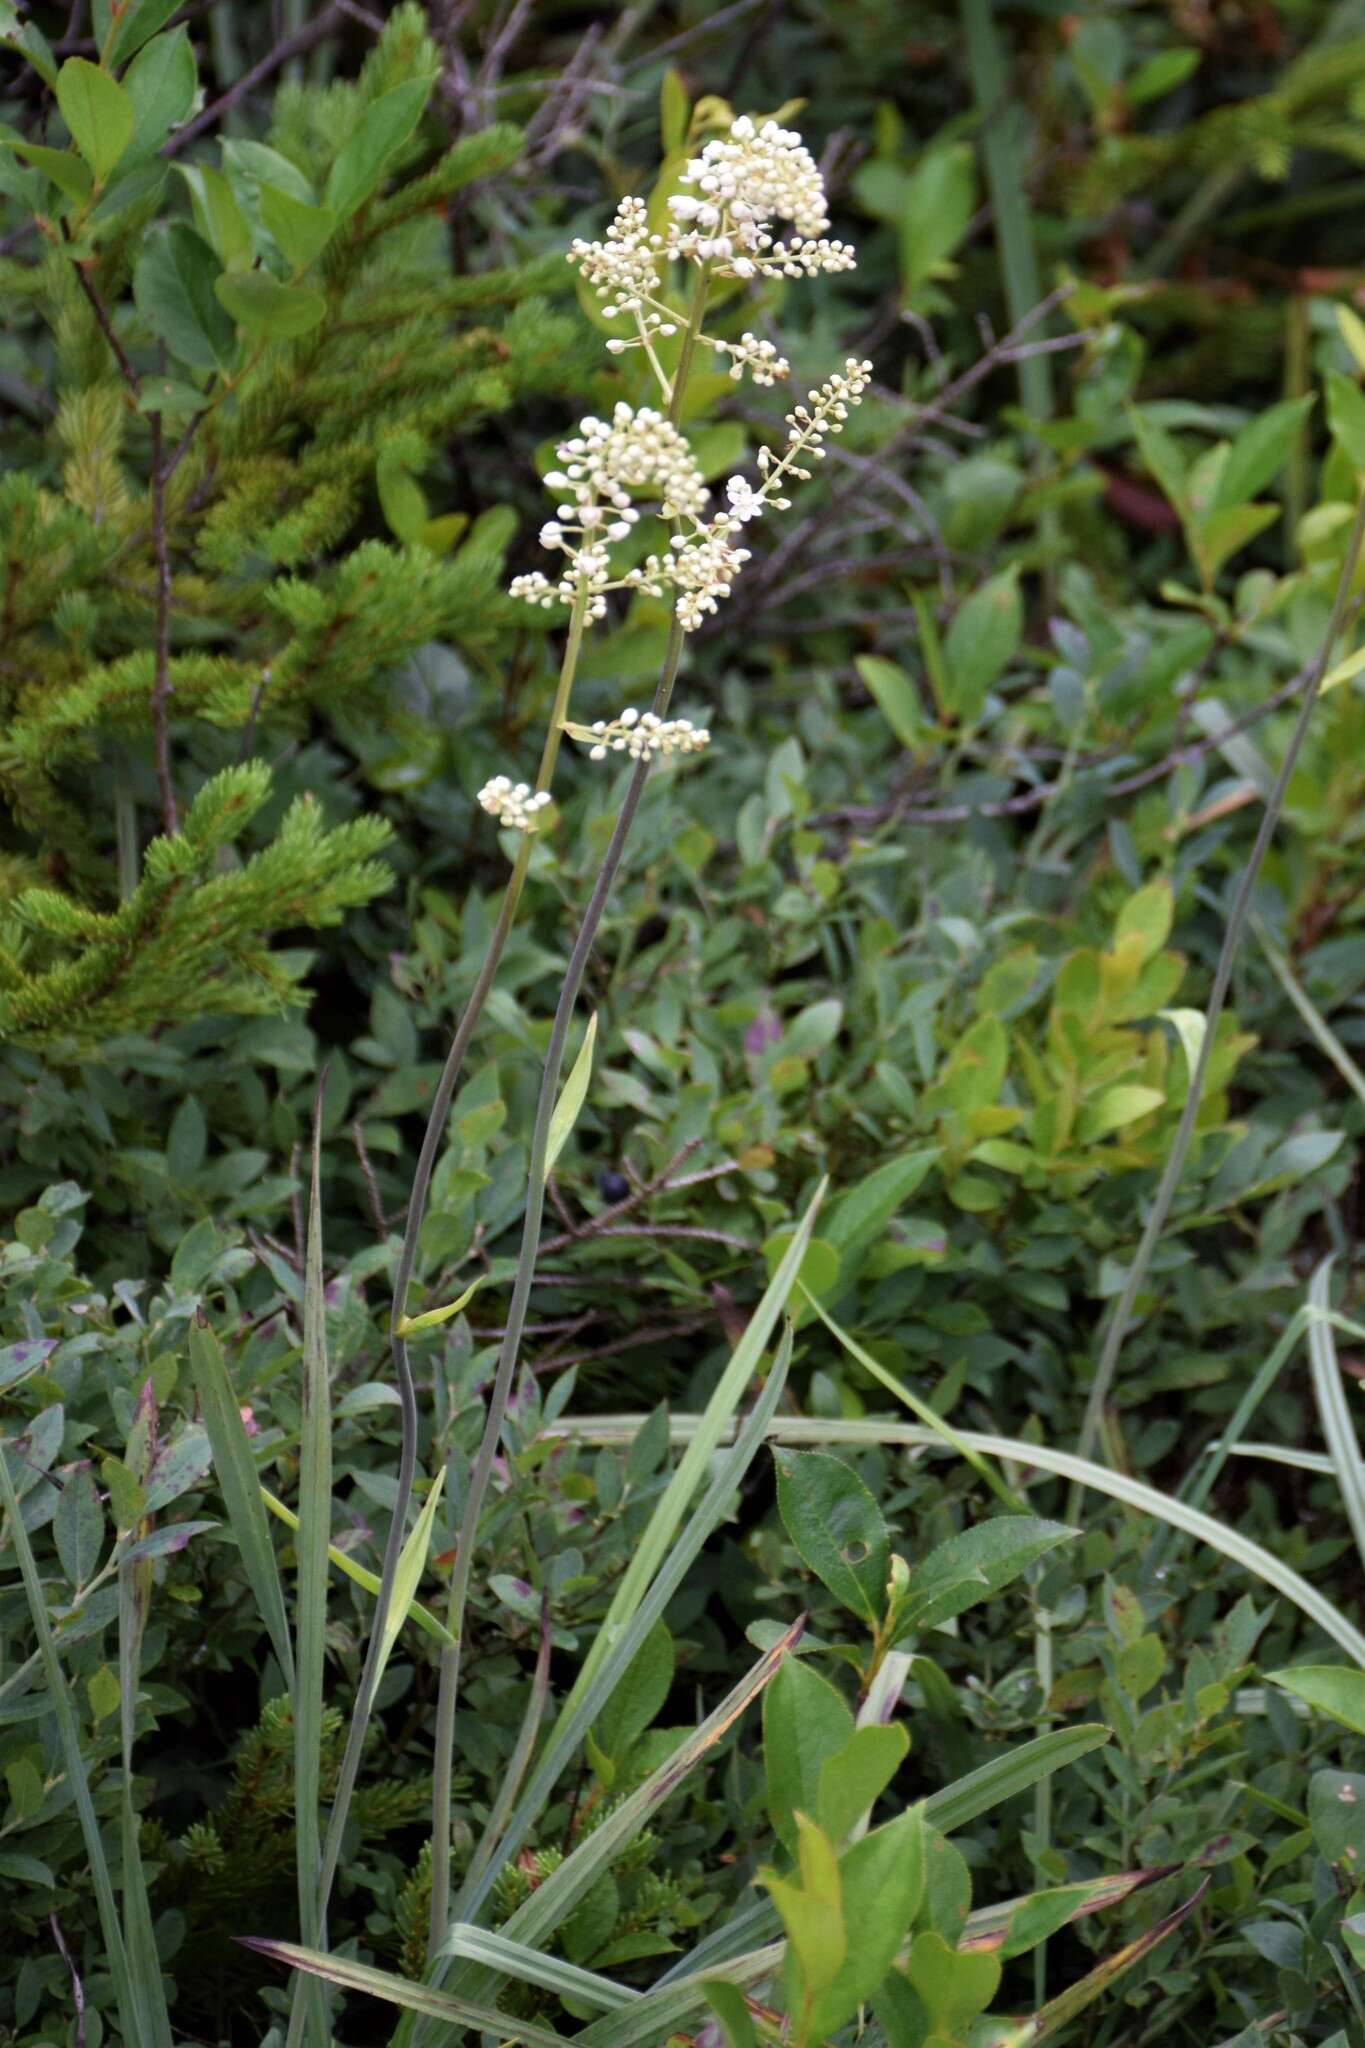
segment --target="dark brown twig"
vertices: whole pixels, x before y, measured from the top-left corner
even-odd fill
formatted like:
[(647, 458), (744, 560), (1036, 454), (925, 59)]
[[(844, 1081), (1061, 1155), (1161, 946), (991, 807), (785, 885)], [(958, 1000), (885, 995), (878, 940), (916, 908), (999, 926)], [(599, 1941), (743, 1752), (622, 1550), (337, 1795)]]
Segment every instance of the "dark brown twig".
[(140, 397), (141, 381), (114, 329), (110, 317), (89, 276), (87, 262), (75, 261), (73, 267), (78, 283), (115, 358), (122, 376), (136, 399)]
[(303, 54), (334, 31), (344, 18), (344, 9), (333, 3), (292, 35), (282, 40), (256, 64), (243, 73), (230, 88), (193, 120), (176, 131), (162, 147), (161, 154), (166, 157), (174, 156), (200, 135), (210, 129), (245, 96), (291, 58)]

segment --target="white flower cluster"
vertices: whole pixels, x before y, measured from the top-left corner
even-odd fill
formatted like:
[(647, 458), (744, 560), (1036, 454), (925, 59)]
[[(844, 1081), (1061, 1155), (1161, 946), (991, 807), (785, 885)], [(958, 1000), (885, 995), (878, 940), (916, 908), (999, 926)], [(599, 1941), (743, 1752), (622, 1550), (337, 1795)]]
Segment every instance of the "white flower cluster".
[[(679, 182), (693, 189), (668, 200), (672, 221), (665, 246), (669, 254), (716, 266), (721, 273), (746, 278), (765, 270), (796, 276), (854, 268), (856, 258), (850, 246), (825, 236), (829, 224), (825, 191), (819, 169), (797, 133), (768, 120), (759, 127), (747, 116), (733, 122), (728, 136), (708, 141), (699, 157), (690, 160)], [(771, 231), (773, 220), (790, 221), (795, 231), (787, 242), (776, 242)]]
[(756, 386), (769, 387), (790, 374), (790, 362), (779, 354), (773, 343), (746, 331), (738, 342), (714, 341), (712, 345), (717, 353), (731, 357), (729, 376), (739, 381), (747, 368)]
[(638, 335), (634, 341), (614, 339), (606, 343), (610, 353), (621, 353), (626, 347), (643, 345), (651, 335), (672, 336), (677, 330), (676, 315), (658, 300), (661, 286), (657, 263), (663, 248), (662, 238), (649, 230), (646, 203), (636, 195), (621, 199), (604, 241), (590, 242), (576, 237), (568, 252), (568, 261), (577, 266), (596, 293), (608, 321), (628, 316), (635, 320)]
[(478, 804), (505, 826), (530, 834), (538, 828), (540, 814), (552, 801), (549, 791), (534, 792), (525, 782), (515, 784), (505, 775), (498, 775), (485, 784), (478, 794)]
[(628, 707), (610, 722), (596, 720), (590, 728), (568, 727), (573, 736), (592, 741), (589, 758), (595, 761), (604, 760), (609, 752), (625, 752), (633, 759), (662, 755), (699, 752), (709, 744), (710, 734), (708, 728), (695, 726), (687, 718), (662, 719), (650, 710), (642, 714), (633, 707)]

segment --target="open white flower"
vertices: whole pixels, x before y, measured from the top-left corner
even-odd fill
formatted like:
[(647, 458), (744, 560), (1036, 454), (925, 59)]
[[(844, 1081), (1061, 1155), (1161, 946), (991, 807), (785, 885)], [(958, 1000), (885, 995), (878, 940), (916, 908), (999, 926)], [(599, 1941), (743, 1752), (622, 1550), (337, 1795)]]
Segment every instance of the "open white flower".
[(590, 746), (589, 759), (604, 760), (609, 752), (623, 752), (633, 759), (699, 752), (709, 744), (710, 731), (685, 718), (663, 719), (650, 710), (642, 714), (635, 707), (628, 707), (611, 721), (596, 720), (590, 728), (569, 724), (565, 728), (573, 738)]

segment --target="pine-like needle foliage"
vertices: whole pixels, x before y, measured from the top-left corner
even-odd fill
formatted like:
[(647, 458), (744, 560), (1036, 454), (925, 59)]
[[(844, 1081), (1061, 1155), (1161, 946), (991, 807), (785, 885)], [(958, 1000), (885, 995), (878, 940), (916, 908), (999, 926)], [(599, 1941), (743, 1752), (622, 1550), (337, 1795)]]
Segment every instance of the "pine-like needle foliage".
[[(164, 32), (106, 74), (137, 112), (132, 142), (82, 201), (89, 170), (73, 150), (54, 181), (51, 150), (26, 168), (5, 148), (5, 189), (25, 197), (44, 233), (37, 258), (7, 263), (5, 285), (27, 316), (49, 387), (33, 399), (47, 423), (19, 439), (21, 461), (0, 482), (0, 1035), (62, 1055), (88, 1054), (102, 1039), (216, 1011), (251, 1011), (298, 999), (298, 966), (270, 953), (270, 934), (331, 923), (387, 885), (381, 822), (327, 828), (316, 807), (295, 804), (273, 841), (251, 829), (270, 793), (265, 769), (226, 770), (375, 693), (393, 667), (433, 639), (486, 658), (509, 617), (501, 562), (515, 522), (507, 510), (431, 517), (420, 473), (527, 389), (556, 388), (565, 371), (565, 323), (529, 295), (547, 280), (545, 265), (453, 275), (446, 213), (457, 194), (514, 162), (519, 132), (498, 124), (448, 147), (425, 104), (439, 61), (418, 6), (397, 7), (357, 81), (279, 93), (269, 142), (205, 142), (168, 165), (157, 151), (193, 103), (194, 61), (184, 29)], [(223, 849), (245, 835), (248, 858), (229, 866)]]

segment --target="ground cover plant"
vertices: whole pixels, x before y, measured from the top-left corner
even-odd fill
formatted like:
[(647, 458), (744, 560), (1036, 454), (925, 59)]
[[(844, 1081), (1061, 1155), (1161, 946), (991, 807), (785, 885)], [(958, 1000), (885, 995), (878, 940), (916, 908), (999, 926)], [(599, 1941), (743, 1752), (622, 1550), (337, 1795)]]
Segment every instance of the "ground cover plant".
[(1362, 1121), (1365, 353), (1354, 228), (1364, 38), (1350, 8), (1003, 10), (825, 6), (214, 8), (3, 6), (0, 646), (0, 1188), (0, 2039), (17, 2044), (550, 2042), (994, 2048), (1037, 2041), (1350, 2044), (1365, 2039), (1365, 1660), (1357, 1233)]

